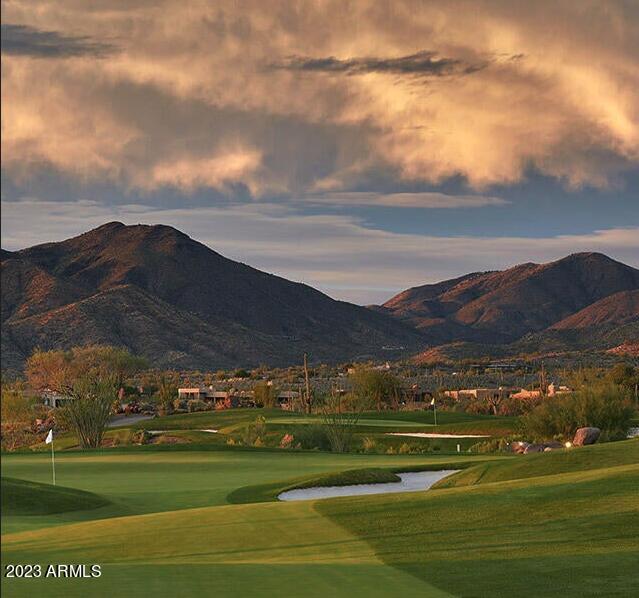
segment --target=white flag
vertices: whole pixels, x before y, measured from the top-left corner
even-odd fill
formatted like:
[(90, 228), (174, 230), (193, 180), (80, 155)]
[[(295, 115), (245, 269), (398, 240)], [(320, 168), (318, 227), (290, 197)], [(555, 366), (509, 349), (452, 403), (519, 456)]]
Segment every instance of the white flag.
[(51, 428), (45, 440), (45, 443), (48, 444), (52, 442), (53, 440), (53, 431)]
[(430, 405), (434, 407), (435, 405), (435, 399), (434, 397), (431, 401)]

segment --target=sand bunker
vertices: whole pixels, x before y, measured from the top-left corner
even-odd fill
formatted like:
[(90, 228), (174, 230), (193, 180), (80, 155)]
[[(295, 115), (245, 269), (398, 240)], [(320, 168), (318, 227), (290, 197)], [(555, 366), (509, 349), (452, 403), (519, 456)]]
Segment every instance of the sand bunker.
[(426, 433), (416, 432), (414, 433), (387, 433), (387, 435), (400, 436), (410, 437), (427, 438), (448, 438), (452, 439), (475, 438), (487, 438), (491, 436), (487, 435), (459, 434), (433, 433)]
[(438, 481), (460, 470), (443, 470), (439, 471), (411, 472), (398, 474), (402, 481), (398, 482), (371, 484), (363, 484), (344, 486), (316, 487), (292, 490), (281, 493), (277, 499), (284, 501), (297, 501), (349, 496), (422, 491), (428, 489)]

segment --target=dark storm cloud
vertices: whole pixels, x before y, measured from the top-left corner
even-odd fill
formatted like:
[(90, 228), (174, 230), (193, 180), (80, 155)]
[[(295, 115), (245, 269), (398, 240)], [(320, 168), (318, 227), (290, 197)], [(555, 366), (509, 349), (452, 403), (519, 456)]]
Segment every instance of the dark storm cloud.
[(85, 56), (103, 57), (114, 52), (115, 46), (95, 41), (85, 36), (67, 36), (55, 31), (40, 30), (26, 25), (8, 24), (2, 24), (1, 29), (2, 54), (29, 56), (39, 58), (61, 58)]
[(321, 58), (313, 58), (302, 56), (291, 56), (279, 63), (272, 65), (276, 68), (288, 70), (335, 73), (344, 73), (350, 75), (370, 73), (382, 73), (440, 77), (457, 74), (468, 74), (485, 68), (486, 62), (474, 64), (467, 63), (457, 59), (439, 57), (435, 52), (427, 51), (422, 51), (414, 54), (393, 58), (368, 57), (352, 58), (342, 60), (333, 56)]

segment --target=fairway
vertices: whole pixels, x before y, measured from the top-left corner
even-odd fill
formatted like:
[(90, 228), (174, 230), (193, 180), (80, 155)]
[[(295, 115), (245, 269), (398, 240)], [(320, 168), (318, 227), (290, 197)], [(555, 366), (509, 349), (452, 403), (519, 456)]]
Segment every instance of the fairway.
[[(638, 557), (639, 485), (639, 440), (524, 457), (456, 455), (369, 455), (229, 449), (195, 450), (120, 449), (90, 452), (62, 452), (58, 458), (58, 484), (84, 492), (70, 495), (82, 508), (46, 513), (26, 508), (3, 517), (3, 563), (98, 563), (104, 572), (99, 579), (2, 579), (8, 596), (26, 596), (36, 592), (52, 596), (215, 595), (232, 597), (281, 595), (282, 588), (302, 588), (305, 596), (510, 596), (535, 586), (535, 596), (601, 596), (627, 596), (639, 589), (639, 577), (633, 565)], [(367, 468), (394, 470), (449, 467), (468, 467), (433, 490), (406, 494), (353, 497), (295, 503), (274, 502), (275, 494), (288, 483), (330, 473)], [(4, 455), (2, 475), (44, 484), (35, 490), (49, 493), (50, 462), (47, 454)]]

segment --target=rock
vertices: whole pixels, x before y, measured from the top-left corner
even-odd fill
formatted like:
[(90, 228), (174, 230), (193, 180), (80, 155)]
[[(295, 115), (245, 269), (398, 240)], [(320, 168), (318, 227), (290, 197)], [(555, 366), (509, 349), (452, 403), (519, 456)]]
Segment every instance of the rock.
[(592, 444), (596, 443), (600, 435), (601, 431), (599, 428), (593, 427), (584, 427), (576, 430), (576, 432), (572, 444), (575, 446), (580, 446)]
[(561, 442), (555, 441), (549, 441), (544, 443), (543, 442), (544, 450), (544, 451), (548, 451), (565, 448), (564, 447), (564, 446)]
[(529, 445), (529, 443), (524, 441), (517, 441), (512, 443), (511, 447), (513, 452), (517, 454), (522, 454), (526, 451), (525, 450)]
[(544, 451), (544, 445), (540, 444), (530, 444), (524, 449), (524, 454), (537, 453), (545, 452)]

